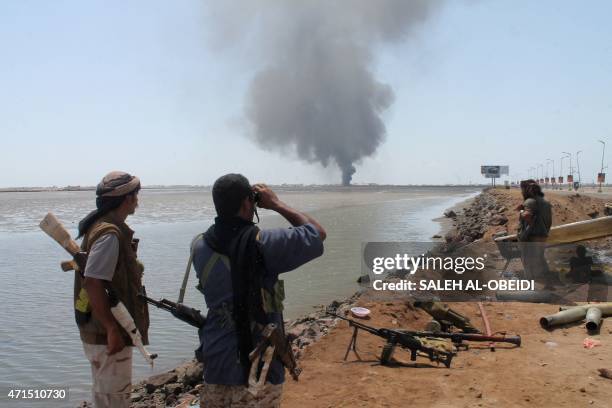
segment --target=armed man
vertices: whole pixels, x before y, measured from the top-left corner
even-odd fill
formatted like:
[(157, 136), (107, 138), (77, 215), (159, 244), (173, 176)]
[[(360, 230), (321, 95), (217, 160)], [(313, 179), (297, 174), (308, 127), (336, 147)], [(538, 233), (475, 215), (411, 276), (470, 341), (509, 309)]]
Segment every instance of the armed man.
[[(204, 378), (200, 401), (201, 407), (279, 407), (285, 374), (282, 359), (275, 356), (266, 368), (256, 367), (253, 371), (263, 373), (265, 382), (263, 389), (255, 393), (248, 385), (252, 365), (248, 355), (253, 352), (261, 338), (263, 328), (275, 324), (284, 339), (283, 307), (284, 285), (278, 274), (290, 271), (322, 255), (326, 232), (317, 221), (283, 203), (271, 189), (264, 184), (251, 185), (245, 177), (239, 174), (228, 174), (215, 181), (212, 191), (213, 200), (217, 215), (214, 225), (192, 243), (195, 269), (199, 280), (198, 289), (203, 293), (208, 310), (206, 324), (199, 331), (201, 343), (200, 356), (204, 363)], [(275, 211), (287, 220), (292, 227), (260, 230), (252, 221), (257, 212), (256, 207)]]
[(134, 232), (125, 224), (126, 218), (134, 213), (138, 205), (139, 179), (127, 173), (115, 171), (106, 175), (98, 185), (96, 191), (96, 209), (87, 215), (79, 224), (79, 237), (84, 237), (80, 248), (88, 254), (85, 270), (75, 273), (75, 314), (85, 354), (91, 365), (93, 387), (92, 394), (95, 407), (129, 407), (132, 371), (132, 339), (112, 315), (109, 293), (126, 307), (142, 337), (142, 343), (148, 344), (147, 333), (149, 325), (148, 307), (145, 301), (138, 297), (144, 268), (137, 258), (137, 240), (133, 239)]
[(545, 246), (544, 242), (548, 236), (552, 223), (552, 209), (550, 203), (544, 199), (544, 195), (540, 187), (535, 180), (530, 179), (521, 181), (520, 185), (524, 203), (516, 208), (520, 211), (519, 218), (518, 240), (522, 242), (521, 249), (521, 257), (525, 273), (526, 279), (542, 279), (546, 281), (546, 286), (550, 286), (554, 282), (554, 278), (551, 276), (545, 256)]

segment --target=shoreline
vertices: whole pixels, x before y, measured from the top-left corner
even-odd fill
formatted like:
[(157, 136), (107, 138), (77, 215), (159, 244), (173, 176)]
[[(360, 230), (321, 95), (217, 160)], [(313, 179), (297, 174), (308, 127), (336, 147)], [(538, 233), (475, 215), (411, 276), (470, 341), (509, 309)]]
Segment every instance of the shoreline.
[(481, 192), (475, 193), (472, 196), (460, 201), (449, 207), (445, 209), (442, 214), (437, 217), (432, 219), (431, 221), (438, 223), (439, 227), (440, 227), (438, 233), (432, 237), (432, 239), (443, 240), (444, 236), (449, 233), (452, 229), (456, 227), (456, 221), (451, 213), (458, 214), (465, 209), (470, 207), (476, 199), (484, 190), (479, 191)]
[[(145, 378), (132, 386), (132, 408), (143, 408), (151, 406), (163, 406), (172, 405), (180, 407), (187, 407), (189, 403), (198, 398), (203, 371), (203, 365), (197, 362), (194, 358), (166, 372)], [(286, 333), (292, 344), (297, 359), (301, 358), (308, 347), (315, 344), (325, 336), (337, 323), (337, 319), (329, 317), (324, 310), (328, 308), (334, 308), (340, 313), (344, 313), (354, 306), (363, 294), (369, 290), (364, 285), (347, 298), (333, 300), (327, 305), (312, 305), (315, 311), (284, 322)], [(442, 215), (429, 221), (439, 224), (439, 230), (435, 236), (444, 237), (455, 228), (455, 219), (444, 215), (450, 210), (458, 213), (471, 206), (478, 196), (482, 195), (483, 189), (472, 196), (457, 202), (444, 210)]]
[[(539, 326), (540, 317), (558, 311), (559, 305), (512, 302), (482, 302), (493, 328), (522, 335), (523, 343), (519, 349), (498, 347), (496, 353), (491, 353), (486, 346), (470, 345), (469, 350), (459, 352), (450, 371), (423, 362), (411, 363), (406, 353), (398, 353), (396, 360), (401, 367), (389, 368), (376, 363), (382, 347), (381, 339), (367, 335), (359, 337), (359, 354), (366, 357), (359, 363), (354, 355), (346, 362), (342, 360), (353, 329), (343, 322), (334, 323), (329, 334), (305, 350), (300, 363), (305, 370), (299, 382), (287, 381), (282, 403), (288, 406), (403, 406), (407, 401), (416, 400), (419, 406), (538, 406), (560, 405), (578, 406), (588, 398), (599, 407), (612, 397), (612, 392), (597, 375), (597, 369), (606, 365), (603, 357), (612, 355), (608, 334), (612, 334), (612, 329), (604, 328), (599, 334), (585, 333), (584, 325), (570, 325), (549, 332)], [(513, 232), (517, 227), (518, 213), (514, 208), (523, 201), (518, 190), (486, 189), (468, 204), (454, 205), (455, 216), (448, 217), (447, 227), (455, 223), (443, 236), (450, 250), (475, 241), (490, 246), (493, 234), (506, 230)], [(409, 328), (422, 331), (431, 317), (413, 306), (410, 297), (402, 293), (376, 293), (364, 290), (356, 300), (358, 306), (368, 307), (372, 312), (366, 324), (381, 327)], [(593, 207), (601, 207), (602, 201), (575, 194), (570, 197), (546, 192), (554, 211), (553, 226), (592, 218)], [(474, 302), (456, 302), (451, 305), (482, 329), (481, 316)], [(593, 352), (582, 348), (584, 337), (589, 336), (602, 336), (603, 346)], [(612, 250), (612, 236), (588, 243), (591, 250), (600, 247)], [(580, 367), (576, 373), (580, 381), (567, 385), (565, 378), (568, 367)], [(513, 365), (516, 374), (500, 382), (501, 366)], [(443, 384), (446, 392), (440, 393), (431, 389), (432, 384)]]
[[(513, 205), (509, 197), (517, 196), (515, 191), (506, 192), (494, 189), (484, 189), (479, 193), (447, 208), (442, 216), (430, 220), (439, 224), (440, 230), (436, 242), (454, 247), (461, 246), (477, 240), (489, 241), (493, 233), (514, 228), (517, 220)], [(132, 407), (139, 408), (167, 405), (185, 407), (191, 402), (198, 398), (201, 379), (203, 370), (202, 365), (191, 360), (168, 372), (147, 378), (133, 387), (133, 396)], [(291, 340), (297, 358), (301, 360), (310, 358), (315, 350), (319, 350), (318, 343), (332, 334), (339, 323), (338, 319), (328, 317), (325, 312), (326, 306), (318, 304), (315, 311), (286, 322), (286, 331)], [(373, 307), (383, 314), (388, 314), (385, 310), (389, 308), (393, 309), (392, 302), (397, 302), (400, 297), (379, 296), (366, 285), (345, 299), (332, 301), (327, 307), (334, 307), (341, 314), (346, 313), (352, 306), (366, 302), (366, 307)], [(556, 217), (557, 223), (562, 223), (585, 216), (584, 204), (579, 209), (573, 208), (573, 213), (557, 212)], [(557, 196), (553, 193), (549, 195), (556, 200), (565, 195)], [(584, 197), (588, 205), (592, 205), (588, 197)]]

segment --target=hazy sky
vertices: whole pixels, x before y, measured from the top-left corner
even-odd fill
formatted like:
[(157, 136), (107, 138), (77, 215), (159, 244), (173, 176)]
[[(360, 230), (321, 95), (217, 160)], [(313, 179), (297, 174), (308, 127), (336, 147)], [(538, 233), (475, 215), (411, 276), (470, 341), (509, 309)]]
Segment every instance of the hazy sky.
[[(7, 0), (0, 3), (0, 186), (94, 185), (109, 170), (120, 169), (139, 175), (144, 184), (209, 184), (226, 172), (242, 172), (254, 182), (285, 183), (339, 183), (341, 174), (337, 166), (301, 162), (290, 148), (283, 153), (263, 151), (246, 133), (244, 107), (249, 82), (266, 61), (253, 57), (253, 44), (245, 41), (218, 47), (204, 1), (43, 1)], [(583, 181), (591, 181), (601, 165), (601, 139), (608, 142), (606, 165), (612, 152), (612, 2), (606, 1), (448, 1), (408, 40), (375, 48), (371, 67), (378, 81), (390, 85), (396, 97), (383, 117), (387, 128), (386, 138), (375, 154), (357, 165), (353, 181), (401, 184), (480, 182), (480, 164), (508, 164), (511, 173), (526, 177), (528, 168), (554, 158), (557, 173), (562, 152), (583, 151), (580, 156)]]

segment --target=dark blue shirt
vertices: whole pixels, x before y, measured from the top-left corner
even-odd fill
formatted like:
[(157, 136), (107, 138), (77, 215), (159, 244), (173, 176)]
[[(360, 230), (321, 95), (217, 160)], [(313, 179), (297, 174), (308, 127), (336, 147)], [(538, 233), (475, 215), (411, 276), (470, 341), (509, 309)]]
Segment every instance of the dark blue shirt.
[[(246, 385), (247, 377), (238, 359), (237, 336), (232, 317), (233, 298), (229, 258), (214, 253), (203, 239), (197, 239), (193, 245), (194, 256), (193, 260), (198, 279), (205, 275), (203, 291), (208, 311), (206, 324), (199, 332), (204, 360), (204, 382), (212, 384), (235, 385)], [(316, 228), (311, 223), (298, 227), (261, 230), (257, 237), (259, 249), (263, 257), (265, 267), (264, 286), (271, 287), (277, 283), (279, 274), (293, 270), (315, 258), (323, 254), (323, 243)], [(267, 380), (273, 384), (280, 384), (284, 382), (284, 368), (278, 360), (274, 359), (269, 370)], [(268, 317), (271, 322), (283, 327), (282, 313), (269, 313)], [(212, 257), (219, 258), (215, 261), (209, 263)]]

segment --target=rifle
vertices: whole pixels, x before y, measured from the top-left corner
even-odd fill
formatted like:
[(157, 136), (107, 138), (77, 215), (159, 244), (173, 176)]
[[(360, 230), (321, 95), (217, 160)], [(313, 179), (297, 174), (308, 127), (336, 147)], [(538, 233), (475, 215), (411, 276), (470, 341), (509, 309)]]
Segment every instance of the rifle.
[[(248, 381), (249, 385), (248, 390), (255, 396), (263, 388), (271, 360), (275, 356), (280, 359), (282, 363), (288, 370), (294, 381), (298, 381), (299, 376), (302, 370), (298, 365), (290, 343), (280, 330), (277, 325), (273, 323), (269, 323), (263, 329), (261, 335), (262, 337), (254, 349), (249, 355), (249, 359), (251, 362), (251, 367)], [(263, 360), (263, 367), (259, 373), (259, 366)]]
[(415, 337), (442, 338), (450, 339), (456, 345), (463, 345), (463, 341), (488, 342), (501, 342), (510, 343), (520, 347), (521, 345), (521, 338), (519, 335), (513, 336), (491, 336), (479, 334), (456, 332), (458, 333), (443, 332), (421, 331), (398, 330), (399, 332), (408, 334)]
[(164, 298), (158, 301), (151, 298), (147, 297), (145, 287), (143, 286), (138, 296), (144, 299), (146, 302), (171, 313), (175, 317), (184, 322), (199, 329), (204, 326), (206, 322), (206, 318), (201, 314), (199, 310), (189, 307), (181, 303), (176, 303)]
[(448, 368), (450, 368), (451, 361), (455, 353), (435, 349), (424, 345), (419, 338), (411, 334), (397, 330), (382, 328), (375, 328), (344, 317), (328, 310), (327, 314), (346, 321), (354, 328), (353, 334), (345, 355), (345, 362), (351, 349), (359, 357), (356, 350), (356, 343), (358, 330), (362, 330), (383, 338), (387, 341), (383, 348), (380, 358), (381, 365), (388, 365), (395, 349), (398, 346), (410, 351), (411, 355), (411, 361), (415, 361), (419, 352), (423, 353), (433, 362), (442, 363)]

